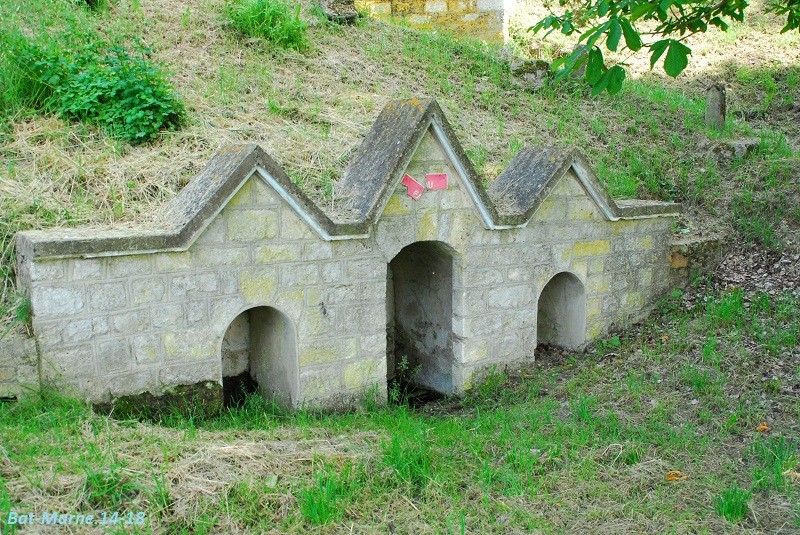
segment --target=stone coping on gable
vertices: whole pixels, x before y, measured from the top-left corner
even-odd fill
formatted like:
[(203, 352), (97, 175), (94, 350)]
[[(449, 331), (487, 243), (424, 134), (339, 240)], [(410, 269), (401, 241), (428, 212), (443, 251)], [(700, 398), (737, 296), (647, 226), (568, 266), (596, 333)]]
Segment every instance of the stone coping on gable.
[(255, 143), (222, 148), (201, 172), (164, 208), (160, 228), (133, 226), (110, 228), (65, 228), (19, 232), (16, 245), (19, 259), (108, 256), (187, 250), (248, 179), (256, 175), (267, 182), (323, 240), (362, 239), (370, 236), (370, 227), (378, 220), (392, 192), (426, 132), (432, 130), (461, 177), (485, 228), (499, 230), (525, 226), (560, 178), (571, 169), (608, 220), (616, 220), (678, 215), (682, 210), (680, 204), (637, 200), (615, 201), (609, 196), (578, 149), (549, 147), (523, 148), (488, 189), (484, 189), (471, 163), (438, 104), (433, 100), (410, 99), (390, 103), (384, 108), (345, 171), (339, 183), (343, 198), (335, 214), (320, 207), (294, 184), (282, 167)]

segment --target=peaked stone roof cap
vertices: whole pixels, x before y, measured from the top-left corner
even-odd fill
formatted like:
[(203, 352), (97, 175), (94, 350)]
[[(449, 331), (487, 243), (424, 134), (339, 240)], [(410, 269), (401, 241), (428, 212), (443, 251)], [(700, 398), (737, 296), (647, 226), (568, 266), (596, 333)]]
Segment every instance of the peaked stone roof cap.
[(676, 215), (681, 211), (678, 204), (641, 201), (615, 201), (610, 198), (584, 158), (576, 149), (547, 147), (522, 149), (487, 191), (483, 187), (472, 165), (438, 104), (433, 100), (410, 99), (389, 104), (384, 108), (338, 182), (344, 208), (328, 213), (317, 205), (292, 182), (282, 167), (257, 145), (249, 144), (226, 147), (217, 152), (208, 164), (163, 210), (162, 224), (152, 227), (115, 228), (110, 230), (60, 229), (20, 232), (17, 236), (18, 254), (37, 258), (106, 256), (187, 249), (251, 176), (258, 175), (324, 240), (366, 238), (378, 218), (426, 132), (432, 130), (461, 179), (465, 190), (485, 227), (492, 230), (525, 226), (561, 177), (571, 168), (608, 220)]

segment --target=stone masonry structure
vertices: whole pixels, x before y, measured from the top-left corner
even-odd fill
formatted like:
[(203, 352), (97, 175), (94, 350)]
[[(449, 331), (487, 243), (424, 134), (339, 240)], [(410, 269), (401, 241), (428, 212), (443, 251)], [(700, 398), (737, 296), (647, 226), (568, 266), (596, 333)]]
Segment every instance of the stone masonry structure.
[(538, 342), (574, 347), (643, 315), (669, 284), (670, 224), (680, 208), (674, 204), (643, 201), (615, 201), (609, 198), (584, 158), (574, 149), (524, 148), (485, 191), (436, 101), (408, 100), (386, 106), (340, 180), (344, 201), (326, 211), (306, 197), (258, 145), (226, 147), (165, 209), (163, 228), (94, 231), (75, 229), (22, 232), (17, 235), (18, 284), (30, 294), (40, 379), (101, 404), (125, 396), (169, 394), (179, 387), (202, 385), (219, 399), (226, 379), (246, 376), (262, 394), (294, 407), (304, 404), (331, 406), (371, 394), (386, 399), (387, 380), (411, 368), (414, 383), (444, 393), (461, 393), (487, 368), (532, 361)]
[(400, 20), (414, 28), (429, 30), (437, 29), (452, 32), (458, 35), (488, 42), (501, 44), (508, 40), (509, 20), (515, 6), (514, 0), (356, 0), (357, 7), (368, 12), (370, 16), (383, 20), (395, 19)]

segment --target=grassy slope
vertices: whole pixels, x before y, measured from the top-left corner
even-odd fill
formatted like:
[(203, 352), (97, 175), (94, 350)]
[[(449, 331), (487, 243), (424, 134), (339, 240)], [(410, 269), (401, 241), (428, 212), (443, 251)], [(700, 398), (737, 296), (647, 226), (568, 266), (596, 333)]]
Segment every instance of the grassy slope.
[[(652, 76), (636, 79), (617, 97), (587, 98), (578, 84), (530, 94), (515, 87), (498, 50), (365, 20), (358, 28), (322, 24), (307, 8), (305, 17), (318, 24), (309, 29), (310, 48), (303, 53), (276, 49), (263, 41), (241, 39), (224, 27), (219, 0), (140, 2), (121, 1), (96, 13), (78, 10), (66, 0), (36, 1), (0, 4), (0, 23), (37, 35), (47, 26), (52, 34), (71, 26), (98, 28), (104, 35), (129, 41), (140, 37), (172, 71), (174, 84), (188, 105), (187, 126), (149, 145), (134, 147), (115, 141), (94, 129), (23, 110), (5, 119), (0, 141), (4, 164), (0, 170), (0, 301), (5, 308), (12, 308), (13, 284), (11, 236), (21, 228), (147, 220), (160, 204), (172, 197), (225, 143), (258, 142), (281, 163), (304, 189), (323, 203), (335, 195), (335, 181), (382, 107), (388, 100), (416, 96), (438, 98), (478, 170), (490, 181), (524, 144), (576, 145), (586, 152), (613, 196), (641, 196), (689, 202), (693, 216), (726, 215), (729, 206), (750, 187), (756, 194), (740, 203), (739, 213), (779, 212), (755, 229), (770, 241), (790, 234), (800, 219), (797, 203), (798, 141), (794, 115), (779, 111), (799, 101), (800, 68), (796, 62), (782, 65), (749, 63), (742, 69), (736, 59), (742, 43), (764, 42), (762, 26), (774, 32), (779, 22), (759, 20), (760, 26), (739, 32), (734, 43), (725, 35), (711, 38), (718, 48), (714, 69), (730, 69), (721, 75), (742, 89), (731, 98), (734, 115), (752, 111), (753, 121), (729, 121), (724, 136), (765, 135), (763, 151), (746, 162), (720, 166), (699, 148), (710, 133), (703, 125), (703, 94), (696, 70), (676, 84)], [(760, 185), (763, 176), (774, 180), (769, 189), (786, 194), (779, 211)], [(769, 37), (772, 46), (800, 50), (800, 36)], [(727, 227), (730, 218), (704, 219), (700, 226)], [(64, 9), (72, 13), (73, 23), (63, 17)], [(790, 222), (781, 230), (779, 220)]]
[[(444, 405), (437, 414), (421, 414), (401, 408), (368, 409), (348, 415), (278, 414), (259, 400), (219, 418), (174, 416), (159, 424), (121, 422), (99, 416), (83, 405), (51, 395), (18, 404), (0, 405), (0, 512), (130, 510), (148, 512), (146, 533), (303, 532), (327, 518), (322, 532), (387, 532), (455, 533), (564, 532), (795, 532), (800, 530), (797, 482), (780, 474), (798, 463), (796, 438), (799, 434), (798, 304), (787, 297), (732, 294), (702, 296), (697, 307), (685, 312), (678, 298), (664, 304), (664, 314), (625, 339), (611, 338), (585, 354), (547, 360), (511, 379), (497, 375), (459, 407)], [(335, 179), (387, 99), (431, 95), (440, 101), (477, 166), (490, 180), (523, 143), (577, 144), (590, 156), (613, 194), (686, 200), (700, 221), (717, 212), (716, 225), (727, 227), (746, 215), (772, 211), (760, 229), (787, 240), (800, 217), (790, 199), (797, 194), (797, 134), (785, 106), (798, 102), (798, 65), (739, 65), (721, 73), (738, 88), (733, 110), (751, 112), (749, 124), (731, 121), (725, 135), (744, 135), (771, 124), (762, 152), (742, 162), (719, 166), (696, 150), (708, 133), (703, 126), (700, 82), (690, 79), (671, 84), (647, 77), (627, 86), (623, 96), (589, 99), (573, 87), (531, 95), (515, 89), (495, 51), (368, 21), (355, 29), (319, 25), (310, 30), (311, 49), (302, 54), (275, 50), (260, 42), (244, 43), (226, 33), (219, 16), (219, 1), (119, 3), (111, 12), (78, 16), (110, 33), (142, 36), (174, 71), (174, 82), (190, 108), (188, 126), (148, 146), (130, 147), (83, 126), (25, 113), (11, 118), (0, 145), (5, 164), (0, 171), (0, 231), (6, 251), (15, 228), (141, 220), (182, 186), (223, 143), (249, 141), (261, 142), (322, 203), (334, 193)], [(714, 498), (733, 485), (753, 491), (747, 518), (735, 525), (715, 514)], [(723, 36), (717, 54), (732, 59), (737, 49)], [(690, 479), (668, 484), (665, 473), (680, 469)], [(759, 435), (754, 427), (768, 420), (773, 430)], [(43, 21), (47, 3), (28, 21)], [(12, 1), (0, 5), (6, 21)]]
[[(148, 524), (139, 533), (307, 533), (386, 533), (395, 527), (398, 533), (673, 533), (796, 533), (800, 528), (800, 484), (784, 471), (797, 468), (800, 425), (799, 379), (800, 305), (783, 297), (749, 296), (733, 291), (686, 310), (678, 293), (663, 305), (664, 312), (633, 334), (599, 343), (585, 354), (554, 357), (512, 376), (494, 375), (462, 402), (445, 402), (418, 413), (403, 407), (374, 408), (341, 415), (279, 414), (255, 395), (245, 406), (219, 417), (169, 415), (158, 424), (118, 421), (94, 414), (88, 407), (53, 396), (0, 407), (0, 476), (0, 511), (146, 511)], [(731, 487), (752, 493), (745, 519), (733, 524), (715, 513), (715, 499)], [(668, 483), (666, 473), (678, 469), (689, 479)], [(760, 434), (755, 428), (766, 420), (771, 429)]]

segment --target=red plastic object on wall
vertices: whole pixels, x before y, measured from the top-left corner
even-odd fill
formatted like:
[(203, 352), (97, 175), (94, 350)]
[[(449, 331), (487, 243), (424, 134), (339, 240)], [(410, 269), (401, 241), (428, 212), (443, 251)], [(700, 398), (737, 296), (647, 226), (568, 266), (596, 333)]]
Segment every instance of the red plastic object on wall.
[(402, 183), (407, 187), (407, 193), (410, 197), (416, 201), (420, 199), (424, 192), (424, 186), (418, 182), (408, 174), (405, 174), (402, 179)]
[(426, 178), (427, 188), (431, 190), (443, 190), (447, 189), (448, 182), (447, 181), (447, 174), (443, 173), (430, 173), (426, 174)]

